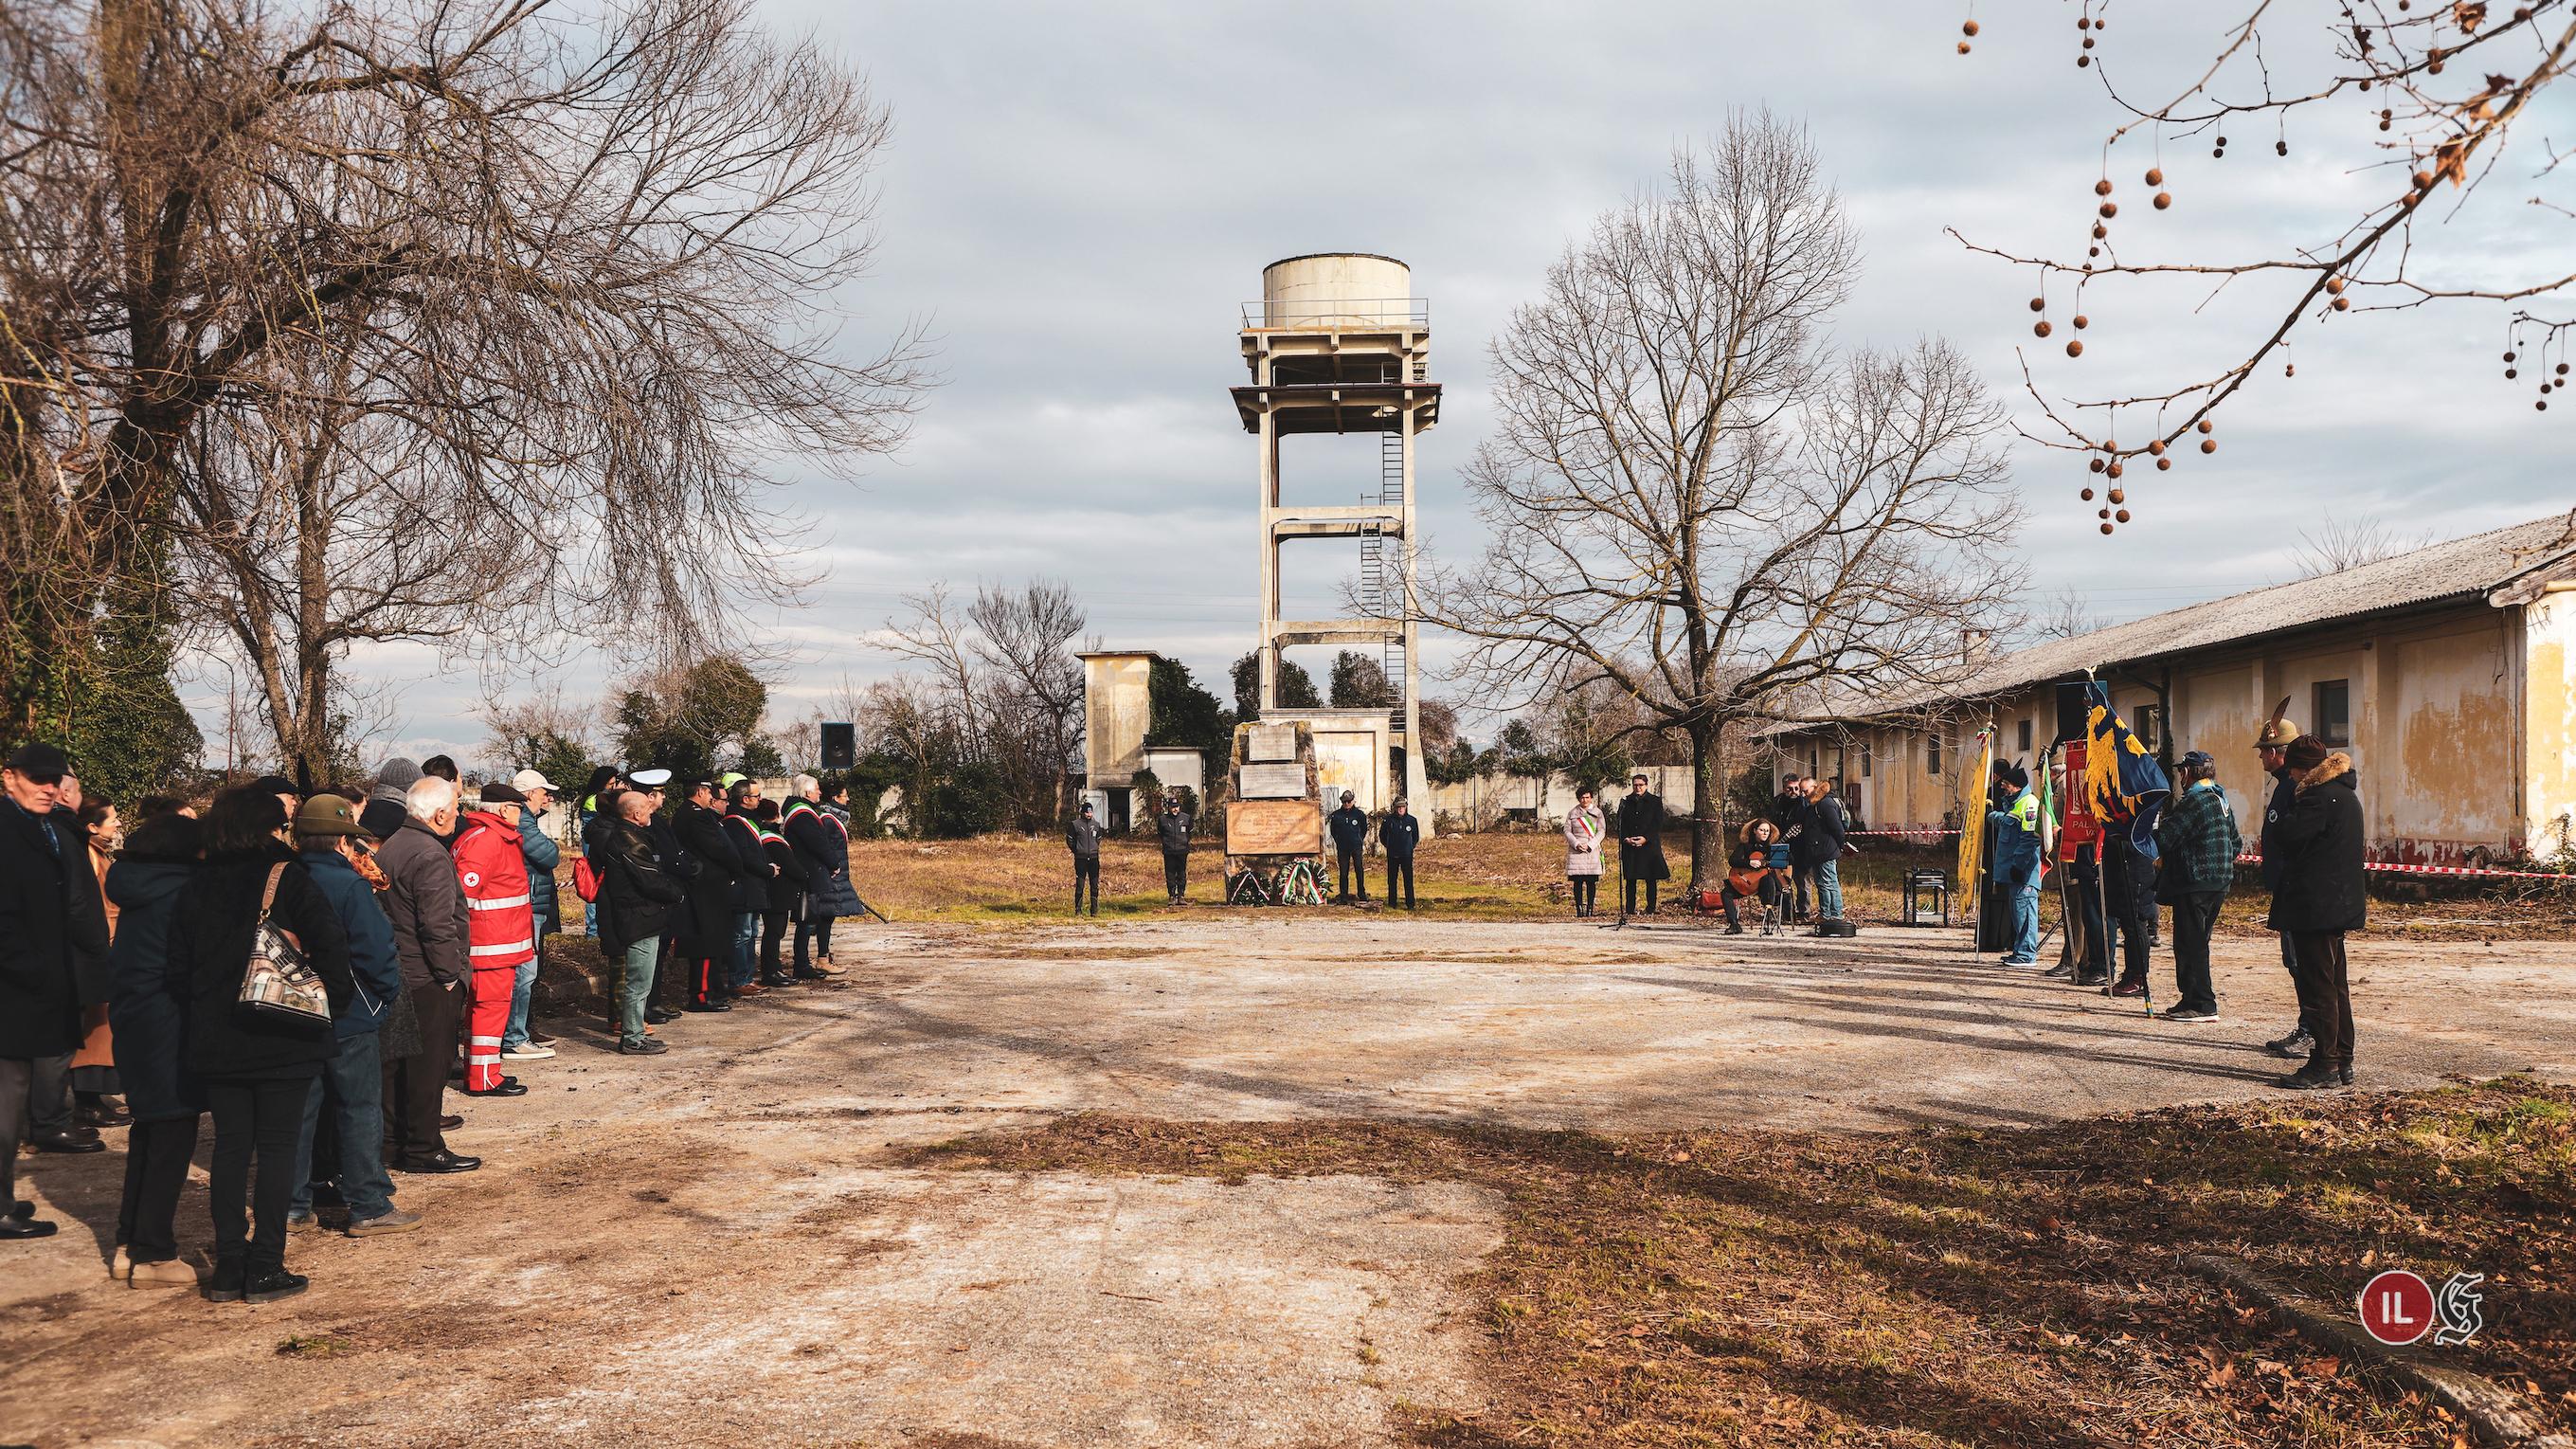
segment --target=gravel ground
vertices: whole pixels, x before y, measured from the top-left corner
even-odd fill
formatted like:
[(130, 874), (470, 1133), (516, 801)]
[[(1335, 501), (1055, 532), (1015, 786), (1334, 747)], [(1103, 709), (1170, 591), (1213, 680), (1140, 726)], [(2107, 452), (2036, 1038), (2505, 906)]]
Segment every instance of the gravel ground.
[[(922, 1143), (1086, 1109), (1181, 1121), (1375, 1117), (1642, 1132), (1747, 1125), (1873, 1130), (1931, 1121), (1997, 1125), (2261, 1095), (2274, 1066), (2256, 1045), (2290, 1018), (2289, 990), (2268, 940), (2221, 943), (2222, 1024), (2165, 1028), (2125, 1004), (1968, 960), (1958, 933), (1881, 930), (1844, 942), (1723, 937), (1692, 927), (1413, 921), (1381, 914), (1254, 918), (1214, 912), (1124, 923), (843, 932), (844, 982), (673, 1024), (667, 1057), (618, 1058), (592, 1022), (562, 1020), (563, 1055), (524, 1067), (528, 1098), (466, 1102), (457, 1148), (487, 1156), (480, 1174), (398, 1182), (428, 1228), (397, 1239), (295, 1238), (289, 1264), (315, 1278), (310, 1294), (257, 1308), (123, 1288), (104, 1277), (122, 1154), (28, 1160), (24, 1182), (67, 1231), (0, 1260), (0, 1441), (42, 1444), (517, 1444), (641, 1437), (686, 1444), (1342, 1446), (1386, 1442), (1405, 1413), (1476, 1408), (1475, 1325), (1456, 1283), (1497, 1242), (1496, 1207), (1482, 1189), (1353, 1175), (1245, 1182), (910, 1170), (895, 1159)], [(2355, 942), (2363, 1086), (2397, 1088), (2518, 1069), (2576, 1078), (2576, 944)], [(199, 1189), (180, 1215), (192, 1257), (208, 1238)]]

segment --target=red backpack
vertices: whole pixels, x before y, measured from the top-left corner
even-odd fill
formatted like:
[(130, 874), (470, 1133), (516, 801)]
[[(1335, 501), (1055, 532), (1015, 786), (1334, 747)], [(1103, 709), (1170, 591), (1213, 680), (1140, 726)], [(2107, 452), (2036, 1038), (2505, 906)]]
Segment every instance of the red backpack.
[(573, 874), (577, 896), (586, 903), (596, 903), (602, 883), (599, 874), (588, 857), (576, 857)]

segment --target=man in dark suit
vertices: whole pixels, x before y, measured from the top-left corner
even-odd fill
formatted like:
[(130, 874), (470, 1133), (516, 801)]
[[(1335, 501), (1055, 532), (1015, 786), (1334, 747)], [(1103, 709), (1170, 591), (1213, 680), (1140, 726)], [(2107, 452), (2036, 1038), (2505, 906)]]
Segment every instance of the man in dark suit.
[[(14, 1192), (20, 1126), (40, 1059), (67, 1057), (81, 1044), (79, 976), (103, 970), (109, 940), (104, 908), (77, 813), (60, 805), (61, 785), (71, 766), (60, 750), (39, 741), (19, 747), (0, 772), (6, 800), (0, 800), (0, 1242), (50, 1236), (58, 1225), (35, 1218)], [(63, 1144), (40, 1138), (40, 1150), (99, 1151), (99, 1145), (74, 1138)]]
[(717, 794), (712, 781), (692, 780), (674, 825), (678, 846), (696, 863), (696, 873), (689, 878), (687, 900), (681, 923), (681, 959), (691, 966), (689, 1011), (731, 1010), (730, 977), (736, 949), (735, 898), (746, 877), (741, 860), (716, 806)]
[(1420, 836), (1418, 819), (1409, 814), (1406, 801), (1398, 796), (1380, 828), (1380, 844), (1386, 855), (1388, 908), (1396, 907), (1399, 880), (1402, 887), (1402, 905), (1407, 910), (1415, 909), (1414, 888), (1414, 855)]
[(1356, 876), (1356, 899), (1364, 901), (1367, 897), (1365, 858), (1368, 816), (1356, 806), (1354, 792), (1346, 790), (1340, 794), (1340, 806), (1326, 818), (1335, 850), (1339, 880), (1337, 903), (1350, 904), (1355, 900), (1354, 880)]

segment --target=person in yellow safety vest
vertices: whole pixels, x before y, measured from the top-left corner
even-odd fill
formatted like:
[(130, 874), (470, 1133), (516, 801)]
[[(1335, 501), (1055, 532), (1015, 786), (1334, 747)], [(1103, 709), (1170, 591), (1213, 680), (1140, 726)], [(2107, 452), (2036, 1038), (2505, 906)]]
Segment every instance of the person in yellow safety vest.
[(2012, 931), (2009, 950), (2000, 963), (2011, 966), (2035, 965), (2039, 934), (2038, 897), (2042, 862), (2040, 809), (2036, 797), (2030, 792), (2028, 771), (2010, 761), (1997, 761), (1993, 768), (1992, 797), (2001, 804), (1987, 820), (1994, 840), (1992, 874), (2012, 901)]

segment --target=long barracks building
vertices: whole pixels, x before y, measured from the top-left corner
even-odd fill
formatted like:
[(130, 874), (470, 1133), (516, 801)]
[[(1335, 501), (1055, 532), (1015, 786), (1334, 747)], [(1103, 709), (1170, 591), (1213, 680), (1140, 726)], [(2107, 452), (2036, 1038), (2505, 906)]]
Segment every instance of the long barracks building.
[(2285, 695), (2293, 721), (2354, 757), (2369, 818), (2373, 859), (2433, 864), (2480, 864), (2513, 857), (2576, 855), (2576, 513), (2449, 541), (2362, 567), (2234, 595), (2071, 638), (2047, 641), (1976, 666), (1954, 686), (1900, 696), (1844, 698), (1823, 711), (1827, 722), (1774, 725), (1765, 738), (1779, 752), (1776, 768), (1840, 780), (1846, 800), (1872, 828), (1936, 828), (1953, 822), (1959, 752), (1989, 720), (1998, 727), (1997, 757), (2032, 762), (2055, 736), (2057, 685), (2091, 676), (2109, 683), (2114, 705), (2142, 739), (2172, 757), (2195, 747), (2213, 754), (2248, 835), (2268, 789), (2249, 743)]

